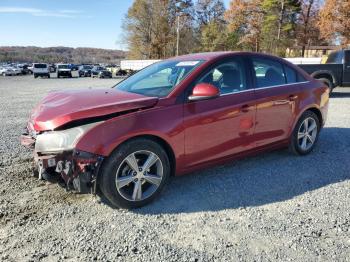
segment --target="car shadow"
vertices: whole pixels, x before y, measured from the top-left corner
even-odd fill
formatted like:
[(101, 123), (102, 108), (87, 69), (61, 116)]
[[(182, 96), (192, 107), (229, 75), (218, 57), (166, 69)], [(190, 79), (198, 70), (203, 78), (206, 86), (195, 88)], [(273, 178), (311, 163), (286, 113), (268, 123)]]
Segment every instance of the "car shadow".
[(350, 136), (350, 129), (344, 128), (324, 128), (321, 133), (319, 141), (313, 152), (306, 156), (294, 156), (287, 150), (281, 150), (229, 163), (225, 165), (178, 177), (174, 177), (158, 198), (154, 202), (144, 207), (132, 211), (140, 214), (166, 214), (187, 213), (207, 211), (217, 211), (225, 209), (232, 209), (258, 206), (287, 200), (303, 194), (350, 178), (350, 139), (343, 139)]

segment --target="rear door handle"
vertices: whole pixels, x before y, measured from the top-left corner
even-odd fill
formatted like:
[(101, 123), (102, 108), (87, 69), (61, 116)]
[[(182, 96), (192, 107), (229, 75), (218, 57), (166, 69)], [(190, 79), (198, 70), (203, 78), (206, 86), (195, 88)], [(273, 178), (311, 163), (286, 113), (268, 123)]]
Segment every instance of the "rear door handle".
[(246, 105), (241, 106), (241, 112), (245, 112), (243, 113), (249, 112), (249, 110), (250, 106), (248, 104), (244, 104)]
[(296, 95), (290, 95), (289, 98), (290, 101), (294, 101), (299, 97)]

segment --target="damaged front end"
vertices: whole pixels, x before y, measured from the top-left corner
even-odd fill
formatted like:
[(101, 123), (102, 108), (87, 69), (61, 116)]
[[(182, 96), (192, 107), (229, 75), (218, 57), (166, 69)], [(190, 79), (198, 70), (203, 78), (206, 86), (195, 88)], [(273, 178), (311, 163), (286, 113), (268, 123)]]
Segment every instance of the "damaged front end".
[(28, 127), (25, 133), (21, 135), (21, 144), (26, 147), (34, 150), (34, 172), (39, 178), (52, 182), (57, 182), (68, 190), (74, 190), (80, 193), (96, 193), (96, 183), (99, 170), (104, 157), (75, 149), (75, 145), (80, 138), (89, 130), (100, 123), (98, 122), (63, 130), (42, 132), (37, 134), (32, 128)]

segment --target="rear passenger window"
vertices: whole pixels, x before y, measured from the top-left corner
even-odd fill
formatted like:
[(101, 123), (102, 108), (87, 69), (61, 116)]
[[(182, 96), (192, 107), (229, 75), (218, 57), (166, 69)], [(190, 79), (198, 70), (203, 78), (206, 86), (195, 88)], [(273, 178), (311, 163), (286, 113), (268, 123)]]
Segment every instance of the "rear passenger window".
[(285, 74), (286, 74), (287, 83), (290, 84), (296, 83), (303, 82), (307, 81), (304, 76), (299, 73), (295, 70), (287, 65), (284, 65)]
[(297, 74), (297, 78), (298, 82), (306, 82), (307, 80), (303, 75), (299, 74)]
[(285, 77), (282, 64), (278, 62), (263, 58), (252, 58), (253, 65), (255, 73), (256, 79), (256, 83), (258, 88), (274, 86), (282, 85), (286, 84), (286, 77)]

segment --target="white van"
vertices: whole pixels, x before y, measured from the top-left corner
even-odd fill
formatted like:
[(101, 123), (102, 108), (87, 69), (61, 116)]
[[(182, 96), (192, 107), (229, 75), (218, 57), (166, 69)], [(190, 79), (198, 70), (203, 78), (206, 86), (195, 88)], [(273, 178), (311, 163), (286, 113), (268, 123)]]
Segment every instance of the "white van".
[(49, 78), (50, 78), (50, 75), (49, 68), (48, 64), (42, 63), (34, 63), (33, 66), (33, 72), (34, 78), (36, 78), (40, 76), (45, 76)]

